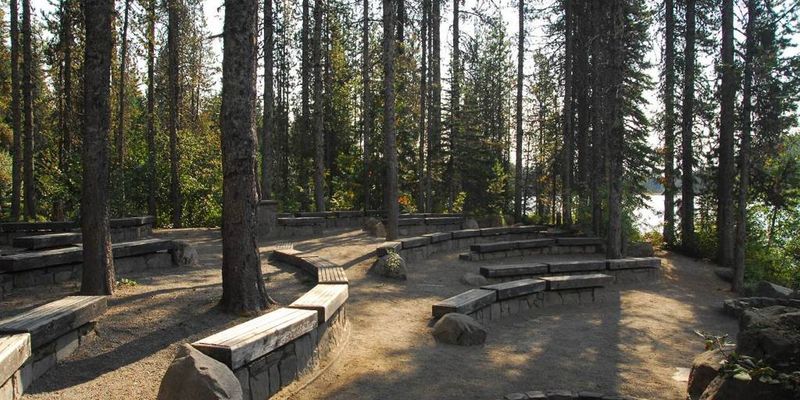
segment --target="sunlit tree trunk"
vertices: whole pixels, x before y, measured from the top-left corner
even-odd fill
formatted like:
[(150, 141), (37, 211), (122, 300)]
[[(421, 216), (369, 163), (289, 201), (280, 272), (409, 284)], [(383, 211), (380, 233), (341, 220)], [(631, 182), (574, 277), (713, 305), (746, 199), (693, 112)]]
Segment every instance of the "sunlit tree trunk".
[(681, 147), (682, 180), (681, 189), (682, 194), (681, 217), (681, 246), (686, 253), (696, 254), (697, 249), (694, 225), (694, 183), (693, 168), (694, 164), (693, 143), (694, 90), (695, 72), (695, 37), (696, 33), (695, 18), (695, 12), (696, 0), (686, 0), (685, 7), (685, 41), (682, 108)]
[(394, 68), (396, 44), (394, 39), (395, 9), (391, 0), (383, 0), (383, 57), (384, 79), (384, 120), (383, 124), (384, 144), (384, 157), (386, 161), (386, 179), (385, 183), (387, 219), (387, 233), (386, 240), (395, 240), (398, 236), (399, 204), (397, 200), (398, 196), (398, 167), (396, 137), (395, 102), (395, 73)]
[(734, 240), (735, 234), (734, 219), (733, 180), (735, 175), (734, 156), (734, 135), (735, 101), (737, 85), (737, 80), (734, 62), (733, 15), (733, 0), (722, 0), (722, 35), (720, 105), (720, 127), (718, 181), (718, 216), (720, 223), (718, 228), (719, 248), (719, 262), (726, 267), (732, 267), (734, 259)]
[(11, 79), (12, 83), (11, 106), (13, 141), (12, 153), (13, 157), (12, 162), (12, 182), (11, 217), (12, 221), (17, 221), (20, 216), (21, 195), (22, 183), (22, 143), (20, 97), (19, 56), (19, 26), (18, 5), (17, 0), (10, 0), (10, 7), (11, 64)]
[(664, 90), (663, 94), (664, 110), (664, 217), (664, 225), (663, 234), (666, 245), (670, 247), (675, 246), (675, 180), (674, 161), (675, 157), (674, 106), (675, 74), (675, 29), (674, 0), (665, 0), (665, 32), (664, 71)]

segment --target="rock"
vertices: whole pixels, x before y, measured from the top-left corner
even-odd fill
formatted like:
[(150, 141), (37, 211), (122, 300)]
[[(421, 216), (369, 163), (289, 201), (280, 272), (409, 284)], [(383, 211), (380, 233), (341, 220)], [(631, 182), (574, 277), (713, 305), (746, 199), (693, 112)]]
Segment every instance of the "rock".
[(759, 309), (748, 309), (743, 312), (740, 324), (740, 330), (737, 336), (737, 353), (747, 355), (757, 360), (761, 359), (769, 366), (779, 371), (788, 372), (800, 370), (800, 309), (791, 307), (779, 306), (772, 306)]
[(702, 400), (757, 400), (761, 399), (766, 400), (798, 398), (798, 393), (792, 393), (792, 390), (780, 384), (770, 384), (762, 383), (757, 380), (746, 381), (742, 381), (720, 375), (711, 382), (699, 398)]
[(714, 268), (714, 273), (725, 282), (732, 282), (733, 278), (733, 269), (725, 267), (718, 267)]
[(384, 224), (380, 220), (371, 217), (366, 220), (362, 229), (370, 235), (374, 237), (386, 237), (386, 232)]
[(468, 315), (457, 313), (448, 313), (436, 322), (433, 328), (433, 335), (437, 341), (444, 343), (465, 346), (484, 344), (487, 334), (486, 330), (478, 322)]
[(376, 260), (374, 264), (370, 267), (370, 272), (374, 274), (394, 279), (403, 280), (407, 280), (407, 269), (405, 260), (398, 254), (392, 251)]
[(652, 244), (644, 242), (629, 243), (626, 250), (626, 255), (630, 257), (650, 257), (654, 256), (654, 250)]
[(756, 285), (753, 295), (755, 297), (787, 298), (792, 298), (794, 294), (794, 290), (766, 281), (759, 281)]
[(473, 273), (468, 272), (463, 275), (461, 279), (461, 282), (469, 286), (479, 287), (481, 286), (488, 285), (488, 280), (484, 277), (480, 275)]
[(173, 243), (174, 247), (171, 253), (173, 264), (179, 267), (200, 267), (199, 256), (195, 247), (189, 243), (184, 241), (176, 240)]
[(689, 377), (688, 384), (688, 393), (691, 398), (696, 398), (700, 396), (711, 382), (716, 378), (721, 367), (720, 362), (726, 358), (719, 350), (709, 350), (695, 357)]
[(478, 223), (475, 219), (471, 218), (467, 218), (464, 222), (463, 225), (463, 229), (479, 229), (480, 227)]
[(179, 348), (175, 358), (162, 379), (157, 398), (159, 400), (241, 400), (244, 395), (239, 381), (230, 369), (225, 365), (205, 355), (186, 343)]

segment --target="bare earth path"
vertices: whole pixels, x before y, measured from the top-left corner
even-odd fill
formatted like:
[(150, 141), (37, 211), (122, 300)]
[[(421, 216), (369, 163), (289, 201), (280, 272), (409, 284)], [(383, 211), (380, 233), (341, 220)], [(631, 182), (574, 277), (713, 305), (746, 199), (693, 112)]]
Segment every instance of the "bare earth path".
[[(678, 369), (689, 367), (693, 357), (704, 349), (693, 329), (735, 335), (736, 321), (721, 314), (721, 300), (730, 295), (726, 284), (715, 277), (709, 264), (676, 255), (665, 254), (663, 281), (656, 284), (619, 287), (618, 295), (602, 304), (551, 307), (490, 323), (488, 340), (484, 346), (468, 348), (436, 344), (430, 333), (430, 307), (433, 302), (467, 290), (458, 280), (467, 271), (477, 272), (479, 264), (458, 261), (455, 253), (410, 265), (408, 281), (400, 283), (387, 282), (366, 274), (369, 262), (358, 263), (346, 269), (352, 284), (348, 312), (352, 330), (349, 345), (329, 367), (312, 381), (298, 382), (279, 394), (279, 398), (306, 399), (489, 399), (520, 391), (554, 389), (589, 390), (654, 399), (685, 399), (685, 383), (672, 379)], [(315, 252), (336, 261), (338, 251), (324, 248)]]

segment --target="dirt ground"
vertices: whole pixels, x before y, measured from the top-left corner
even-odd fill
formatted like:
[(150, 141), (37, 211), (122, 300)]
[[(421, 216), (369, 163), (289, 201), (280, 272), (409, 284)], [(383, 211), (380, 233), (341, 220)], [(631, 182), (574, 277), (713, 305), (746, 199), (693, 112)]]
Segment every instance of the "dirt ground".
[[(541, 311), (520, 314), (487, 324), (489, 333), (486, 345), (466, 348), (435, 343), (430, 333), (430, 304), (468, 289), (458, 279), (466, 272), (477, 272), (479, 265), (519, 261), (511, 259), (480, 263), (460, 261), (454, 252), (409, 265), (409, 280), (402, 282), (387, 281), (366, 274), (372, 259), (369, 254), (380, 241), (357, 232), (344, 232), (319, 239), (262, 244), (262, 253), (277, 247), (290, 247), (319, 255), (344, 266), (351, 282), (350, 298), (346, 307), (351, 329), (348, 344), (315, 373), (289, 386), (275, 397), (285, 399), (493, 399), (512, 392), (549, 389), (591, 390), (654, 399), (684, 399), (685, 383), (672, 378), (704, 347), (692, 330), (736, 334), (736, 321), (721, 314), (721, 300), (730, 296), (726, 285), (713, 274), (711, 265), (680, 256), (665, 253), (663, 280), (655, 284), (614, 287), (612, 299), (602, 304), (548, 307)], [(214, 307), (221, 294), (219, 265), (221, 260), (219, 231), (211, 230), (181, 230), (160, 235), (190, 240), (199, 247), (203, 268), (126, 276), (138, 285), (123, 287), (109, 304), (109, 310), (98, 325), (98, 337), (34, 383), (24, 399), (154, 399), (162, 377), (178, 345), (201, 338), (244, 320), (223, 314)], [(280, 304), (287, 304), (310, 287), (311, 281), (292, 267), (263, 263), (269, 291)], [(0, 304), (0, 310), (28, 308), (75, 291), (75, 285), (47, 291), (20, 291)]]

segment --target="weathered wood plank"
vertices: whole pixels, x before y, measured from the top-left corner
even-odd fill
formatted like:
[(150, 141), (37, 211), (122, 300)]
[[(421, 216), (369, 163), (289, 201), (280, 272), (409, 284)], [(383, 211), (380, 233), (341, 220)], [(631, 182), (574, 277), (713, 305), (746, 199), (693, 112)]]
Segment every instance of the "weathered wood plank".
[(559, 245), (570, 246), (600, 245), (604, 244), (603, 243), (603, 239), (596, 237), (557, 237), (555, 242)]
[(606, 260), (582, 260), (580, 261), (565, 261), (551, 262), (547, 263), (549, 266), (549, 273), (581, 272), (590, 271), (601, 271), (606, 269)]
[(470, 251), (478, 253), (487, 253), (503, 251), (512, 250), (517, 247), (517, 242), (511, 241), (502, 241), (504, 242), (484, 243), (474, 244), (470, 246)]
[(491, 236), (507, 234), (512, 232), (514, 228), (510, 227), (493, 227), (489, 228), (484, 228), (480, 229), (480, 235), (483, 236)]
[(0, 333), (10, 334), (17, 333), (31, 333), (31, 346), (34, 350), (48, 343), (62, 335), (98, 318), (104, 314), (107, 308), (106, 296), (69, 296), (62, 299), (41, 306), (13, 317), (0, 321)]
[(11, 377), (25, 362), (31, 355), (31, 336), (27, 333), (19, 333), (21, 334), (0, 335), (0, 385)]
[(497, 298), (496, 291), (483, 289), (473, 289), (468, 291), (441, 301), (432, 306), (432, 313), (434, 318), (439, 318), (448, 313), (454, 312), (468, 314), (495, 302)]
[(347, 301), (348, 295), (348, 284), (323, 284), (317, 285), (288, 306), (291, 308), (310, 309), (318, 312), (319, 323), (321, 324), (330, 319), (337, 310)]
[(481, 229), (461, 229), (463, 230), (459, 230), (451, 232), (453, 240), (454, 239), (461, 239), (466, 238), (477, 237), (481, 235)]
[(547, 290), (556, 290), (573, 289), (597, 287), (601, 287), (613, 283), (613, 277), (605, 274), (585, 274), (581, 275), (546, 276), (544, 276), (539, 278), (547, 282)]
[(606, 261), (609, 270), (631, 269), (644, 268), (660, 268), (661, 264), (660, 258), (656, 257), (642, 257), (638, 258), (610, 259)]
[(82, 261), (82, 248), (78, 247), (68, 247), (70, 248), (51, 249), (33, 252), (26, 252), (4, 256), (0, 256), (0, 271), (10, 272), (14, 272), (60, 265), (78, 263)]
[(546, 238), (542, 238), (540, 239), (533, 239), (516, 241), (517, 248), (522, 249), (548, 247), (553, 245), (557, 243), (552, 239)]
[(253, 361), (309, 332), (318, 326), (317, 311), (291, 308), (281, 308), (200, 340), (191, 344), (195, 348), (235, 370)]
[(399, 239), (398, 242), (402, 243), (402, 248), (405, 249), (420, 247), (430, 244), (430, 237), (422, 236), (417, 236), (419, 237), (414, 237)]
[(112, 251), (115, 258), (127, 257), (158, 252), (161, 251), (168, 251), (174, 249), (174, 244), (172, 241), (162, 239), (152, 238), (150, 239), (146, 239), (128, 242), (116, 243), (112, 245)]
[(13, 247), (35, 250), (48, 248), (59, 247), (80, 243), (82, 238), (81, 233), (73, 232), (64, 232), (62, 233), (54, 233), (39, 235), (17, 237), (13, 239)]
[(431, 233), (423, 235), (422, 236), (430, 238), (430, 242), (433, 243), (437, 243), (446, 241), (451, 240), (452, 236), (453, 235), (449, 232), (439, 232), (435, 233)]
[(522, 296), (538, 292), (545, 291), (547, 283), (545, 281), (538, 279), (523, 279), (518, 280), (483, 286), (480, 289), (493, 290), (497, 292), (498, 300), (502, 300), (515, 297)]
[(278, 225), (291, 226), (310, 226), (325, 225), (325, 218), (321, 217), (294, 217), (290, 218), (277, 218)]
[(479, 271), (482, 276), (489, 278), (494, 278), (514, 276), (525, 275), (535, 275), (548, 273), (548, 268), (546, 264), (540, 263), (530, 263), (526, 264), (494, 265), (481, 267)]
[(430, 225), (443, 225), (460, 224), (463, 220), (463, 218), (457, 217), (426, 217), (424, 220), (425, 224)]
[(345, 272), (343, 268), (339, 267), (327, 267), (318, 269), (317, 283), (322, 284), (348, 284), (349, 282)]

